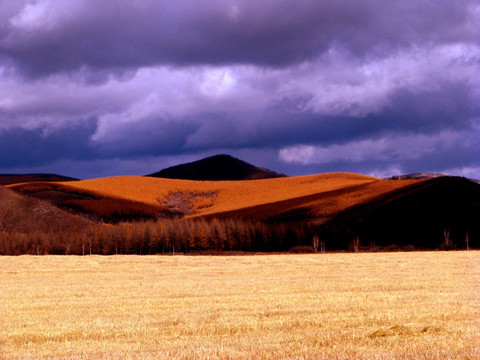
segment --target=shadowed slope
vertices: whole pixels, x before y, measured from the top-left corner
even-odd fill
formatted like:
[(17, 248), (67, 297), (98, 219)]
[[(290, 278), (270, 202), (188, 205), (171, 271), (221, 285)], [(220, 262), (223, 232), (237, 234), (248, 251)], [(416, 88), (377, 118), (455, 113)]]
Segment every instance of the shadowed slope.
[(256, 167), (248, 163), (228, 155), (217, 155), (206, 158), (190, 163), (182, 164), (167, 168), (147, 176), (174, 179), (201, 180), (210, 180), (214, 181), (221, 180), (244, 180), (261, 179), (281, 177), (286, 175), (279, 174), (267, 169)]
[[(398, 190), (388, 193), (373, 200), (347, 209), (331, 220), (320, 230), (323, 237), (330, 242), (330, 248), (344, 248), (358, 235), (362, 246), (386, 246), (392, 244), (403, 246), (411, 244), (421, 248), (465, 248), (467, 231), (469, 238), (469, 247), (480, 247), (480, 185), (467, 179), (451, 177), (440, 177), (429, 180), (419, 182)], [(450, 244), (445, 241), (448, 236)]]
[(164, 217), (171, 217), (179, 215), (158, 204), (150, 204), (122, 198), (105, 196), (92, 191), (74, 188), (68, 185), (73, 183), (62, 184), (58, 183), (39, 182), (37, 183), (28, 183), (12, 185), (10, 188), (22, 194), (45, 201), (59, 208), (75, 213), (86, 215), (93, 219), (100, 219), (104, 221), (112, 222), (138, 220), (153, 219)]
[(0, 174), (0, 185), (7, 185), (20, 183), (35, 182), (63, 182), (79, 180), (74, 178), (53, 174)]
[(241, 218), (249, 220), (253, 220), (275, 222), (309, 222), (317, 224), (322, 223), (344, 210), (350, 207), (373, 199), (381, 195), (407, 186), (418, 182), (418, 180), (404, 180), (392, 181), (382, 180), (358, 185), (346, 186), (339, 189), (322, 191), (311, 195), (296, 197), (291, 199), (224, 212), (215, 213), (206, 216), (206, 218), (217, 218), (221, 219), (230, 218)]
[(90, 223), (88, 220), (68, 213), (48, 203), (36, 199), (28, 198), (0, 185), (0, 231), (17, 232), (39, 232), (73, 231)]

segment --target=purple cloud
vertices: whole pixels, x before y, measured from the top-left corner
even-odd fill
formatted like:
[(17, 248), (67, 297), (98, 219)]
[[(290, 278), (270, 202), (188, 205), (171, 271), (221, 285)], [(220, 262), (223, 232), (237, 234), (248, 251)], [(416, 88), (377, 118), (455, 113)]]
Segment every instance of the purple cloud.
[(478, 42), (478, 4), (474, 1), (419, 1), (391, 2), (343, 0), (333, 2), (303, 1), (238, 1), (187, 3), (175, 1), (112, 2), (106, 1), (93, 2), (79, 0), (59, 3), (45, 0), (32, 2), (5, 1), (0, 34), (0, 54), (11, 59), (31, 75), (37, 75), (76, 70), (82, 67), (106, 69), (110, 71), (120, 68), (134, 68), (164, 64), (179, 66), (247, 64), (273, 66), (286, 66), (314, 59), (337, 46), (355, 55), (368, 56), (392, 51), (396, 49), (431, 43), (444, 44), (455, 42)]
[[(259, 161), (275, 170), (293, 174), (337, 170), (373, 173), (419, 170), (475, 173), (480, 167), (478, 144), (472, 137), (477, 135), (480, 115), (480, 6), (476, 0), (398, 2), (342, 0), (333, 2), (303, 1), (213, 1), (189, 3), (174, 1), (117, 2), (76, 0), (67, 2), (6, 0), (0, 3), (0, 132), (2, 152), (0, 173), (14, 169), (65, 168), (61, 163), (85, 172), (89, 161), (117, 173), (138, 172), (152, 164), (147, 173), (172, 164), (172, 159), (190, 159), (221, 151)], [(448, 134), (456, 140), (455, 146), (447, 141), (436, 141)], [(28, 155), (33, 148), (40, 145), (47, 150)], [(132, 161), (142, 162), (145, 166), (132, 166)], [(462, 142), (461, 135), (471, 140)], [(107, 166), (109, 159), (116, 166)]]

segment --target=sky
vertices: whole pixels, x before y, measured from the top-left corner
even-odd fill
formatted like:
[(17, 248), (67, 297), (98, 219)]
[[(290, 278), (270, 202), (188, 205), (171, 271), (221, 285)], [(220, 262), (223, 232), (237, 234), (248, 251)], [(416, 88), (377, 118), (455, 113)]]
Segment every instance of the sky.
[(232, 155), (248, 162), (290, 175), (299, 175), (339, 171), (353, 172), (382, 177), (418, 172), (434, 172), (480, 179), (480, 0), (335, 0), (262, 0), (208, 0), (204, 1), (106, 0), (0, 0), (0, 173), (55, 173), (84, 179), (108, 176), (149, 174), (166, 167), (220, 153)]

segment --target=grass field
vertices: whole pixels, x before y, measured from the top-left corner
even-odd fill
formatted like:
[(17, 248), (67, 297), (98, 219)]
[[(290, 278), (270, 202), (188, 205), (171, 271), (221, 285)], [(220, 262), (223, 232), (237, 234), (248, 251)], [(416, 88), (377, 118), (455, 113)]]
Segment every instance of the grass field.
[(290, 255), (229, 256), (222, 257), (164, 256), (86, 256), (0, 257), (0, 359), (150, 359), (405, 359), (480, 359), (480, 251), (465, 252), (438, 252)]

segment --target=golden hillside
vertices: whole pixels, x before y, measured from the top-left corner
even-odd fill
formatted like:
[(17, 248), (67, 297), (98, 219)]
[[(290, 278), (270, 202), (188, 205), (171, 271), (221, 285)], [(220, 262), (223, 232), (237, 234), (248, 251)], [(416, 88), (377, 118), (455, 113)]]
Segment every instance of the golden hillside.
[(111, 177), (64, 183), (60, 183), (65, 187), (75, 191), (95, 193), (103, 197), (121, 198), (153, 205), (166, 205), (171, 208), (185, 208), (189, 206), (191, 215), (203, 215), (233, 210), (281, 201), (358, 185), (381, 181), (383, 181), (373, 177), (349, 173), (329, 173), (327, 174), (244, 181), (202, 181), (178, 180), (132, 176)]
[(284, 200), (251, 206), (224, 212), (217, 212), (206, 217), (231, 218), (241, 218), (253, 220), (258, 220), (275, 219), (279, 221), (302, 220), (313, 220), (318, 224), (329, 218), (352, 206), (368, 202), (382, 197), (386, 195), (424, 180), (379, 180), (358, 185), (346, 186), (336, 189), (318, 192), (313, 194), (298, 197), (294, 197)]

